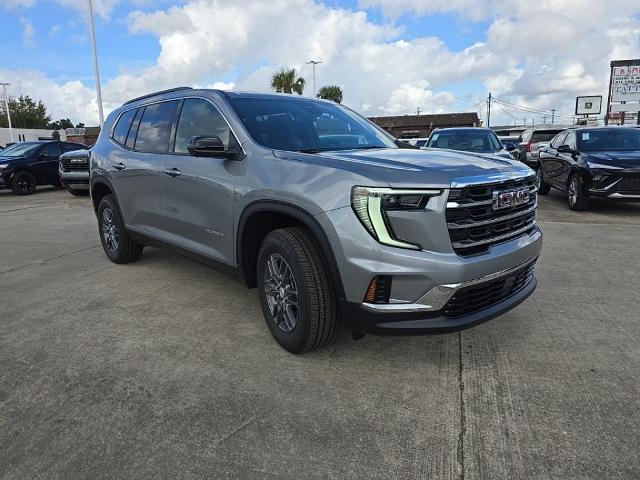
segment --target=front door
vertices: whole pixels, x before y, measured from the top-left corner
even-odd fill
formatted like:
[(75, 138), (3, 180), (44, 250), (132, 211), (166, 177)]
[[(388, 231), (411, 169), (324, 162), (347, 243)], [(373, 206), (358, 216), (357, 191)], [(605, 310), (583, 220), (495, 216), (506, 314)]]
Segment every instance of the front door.
[(230, 142), (236, 142), (229, 126), (217, 107), (208, 100), (196, 98), (186, 98), (183, 102), (175, 132), (175, 145), (172, 154), (168, 155), (163, 179), (164, 201), (164, 229), (172, 243), (226, 264), (233, 264), (234, 233), (233, 228), (233, 193), (238, 162), (220, 156), (204, 157), (191, 156), (187, 150), (187, 141), (194, 136), (218, 136), (227, 148)]
[(46, 143), (43, 145), (39, 152), (38, 158), (33, 170), (36, 174), (38, 184), (57, 184), (59, 180), (58, 166), (59, 158), (61, 154), (60, 142), (55, 141)]

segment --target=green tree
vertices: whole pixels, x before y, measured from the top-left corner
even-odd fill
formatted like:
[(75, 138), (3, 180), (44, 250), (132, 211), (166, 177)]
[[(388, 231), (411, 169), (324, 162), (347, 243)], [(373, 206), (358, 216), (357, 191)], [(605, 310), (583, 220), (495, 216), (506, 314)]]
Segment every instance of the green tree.
[(305, 86), (305, 79), (297, 76), (295, 69), (283, 68), (273, 74), (271, 82), (271, 87), (278, 92), (290, 94), (294, 92), (301, 96)]
[(322, 99), (331, 100), (337, 103), (341, 103), (343, 99), (343, 93), (340, 87), (336, 85), (327, 85), (329, 86), (324, 86), (320, 88), (317, 96)]
[(51, 123), (49, 126), (50, 129), (57, 130), (65, 130), (68, 128), (73, 128), (73, 123), (69, 120), (71, 119), (65, 118), (67, 119), (61, 119)]
[[(12, 125), (15, 128), (47, 129), (51, 121), (51, 117), (47, 113), (45, 105), (39, 99), (36, 103), (30, 96), (21, 96), (16, 99), (11, 97), (8, 101)], [(0, 116), (0, 127), (8, 127), (6, 112), (3, 110)]]

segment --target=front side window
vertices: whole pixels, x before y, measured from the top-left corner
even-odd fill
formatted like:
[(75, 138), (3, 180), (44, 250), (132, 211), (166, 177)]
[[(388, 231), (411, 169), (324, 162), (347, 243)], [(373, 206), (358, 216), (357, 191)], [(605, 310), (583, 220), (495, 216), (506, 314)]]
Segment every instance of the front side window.
[(571, 149), (576, 150), (577, 146), (576, 145), (576, 140), (575, 133), (573, 132), (569, 132), (566, 138), (565, 142)]
[(567, 136), (567, 132), (562, 132), (554, 137), (550, 144), (550, 146), (556, 149), (561, 145), (563, 145), (566, 137)]
[(398, 148), (393, 141), (365, 119), (342, 106), (308, 99), (233, 97), (229, 101), (252, 137), (259, 144), (271, 149), (307, 152), (375, 148)]
[(0, 155), (4, 157), (15, 157), (28, 156), (33, 154), (39, 148), (40, 144), (36, 143), (16, 143), (12, 145), (5, 148), (4, 150), (0, 151)]
[(175, 146), (174, 151), (177, 153), (187, 153), (187, 144), (190, 138), (196, 136), (216, 136), (220, 138), (226, 148), (228, 148), (230, 135), (230, 128), (216, 107), (206, 100), (196, 99), (185, 99), (182, 108), (176, 131)]
[(136, 112), (136, 109), (134, 109), (123, 112), (115, 125), (112, 136), (113, 140), (122, 145), (125, 145), (126, 139), (134, 116)]
[(146, 106), (139, 125), (134, 147), (136, 151), (155, 153), (165, 153), (169, 151), (169, 145), (171, 133), (171, 128), (179, 101), (167, 101)]

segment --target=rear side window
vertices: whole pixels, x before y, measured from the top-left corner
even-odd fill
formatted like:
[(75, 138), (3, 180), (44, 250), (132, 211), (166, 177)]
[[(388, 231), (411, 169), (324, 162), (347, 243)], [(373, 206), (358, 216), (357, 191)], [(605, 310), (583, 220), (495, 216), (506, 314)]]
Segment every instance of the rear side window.
[(70, 143), (66, 143), (66, 142), (61, 144), (63, 154), (64, 153), (71, 151), (79, 150), (83, 149), (87, 149), (87, 146), (80, 144)]
[(125, 112), (121, 115), (116, 124), (113, 130), (112, 138), (118, 143), (125, 146), (126, 139), (134, 116), (137, 110), (133, 109)]
[(126, 140), (125, 146), (128, 148), (133, 149), (135, 145), (135, 142), (139, 124), (144, 108), (137, 109), (137, 111), (130, 128), (129, 133)]
[(169, 151), (169, 143), (171, 135), (171, 128), (179, 101), (170, 101), (153, 104), (146, 106), (142, 115), (135, 142), (135, 150), (139, 151), (155, 153), (165, 153)]
[(60, 156), (61, 152), (60, 145), (58, 142), (52, 142), (44, 145), (40, 151), (40, 154), (49, 157), (56, 157)]
[(207, 101), (199, 99), (185, 99), (184, 101), (176, 131), (175, 148), (175, 153), (187, 153), (187, 141), (194, 136), (216, 136), (220, 138), (226, 148), (228, 148), (230, 133), (230, 128), (216, 107)]

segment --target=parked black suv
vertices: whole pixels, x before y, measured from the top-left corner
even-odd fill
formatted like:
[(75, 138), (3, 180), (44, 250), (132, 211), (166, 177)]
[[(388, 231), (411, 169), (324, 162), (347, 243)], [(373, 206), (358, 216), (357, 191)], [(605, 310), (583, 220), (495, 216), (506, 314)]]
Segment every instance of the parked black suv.
[(15, 194), (22, 195), (34, 193), (38, 185), (60, 185), (60, 180), (58, 172), (58, 160), (61, 154), (69, 151), (89, 148), (84, 145), (76, 143), (56, 141), (39, 141), (35, 142), (22, 142), (11, 145), (0, 152), (0, 188), (11, 188)]
[(636, 128), (611, 126), (609, 127), (569, 129), (553, 138), (549, 145), (540, 149), (539, 154), (542, 175), (539, 194), (546, 195), (552, 187), (568, 192), (568, 205), (573, 210), (588, 210), (590, 197), (600, 197), (623, 200), (640, 200), (640, 130)]

